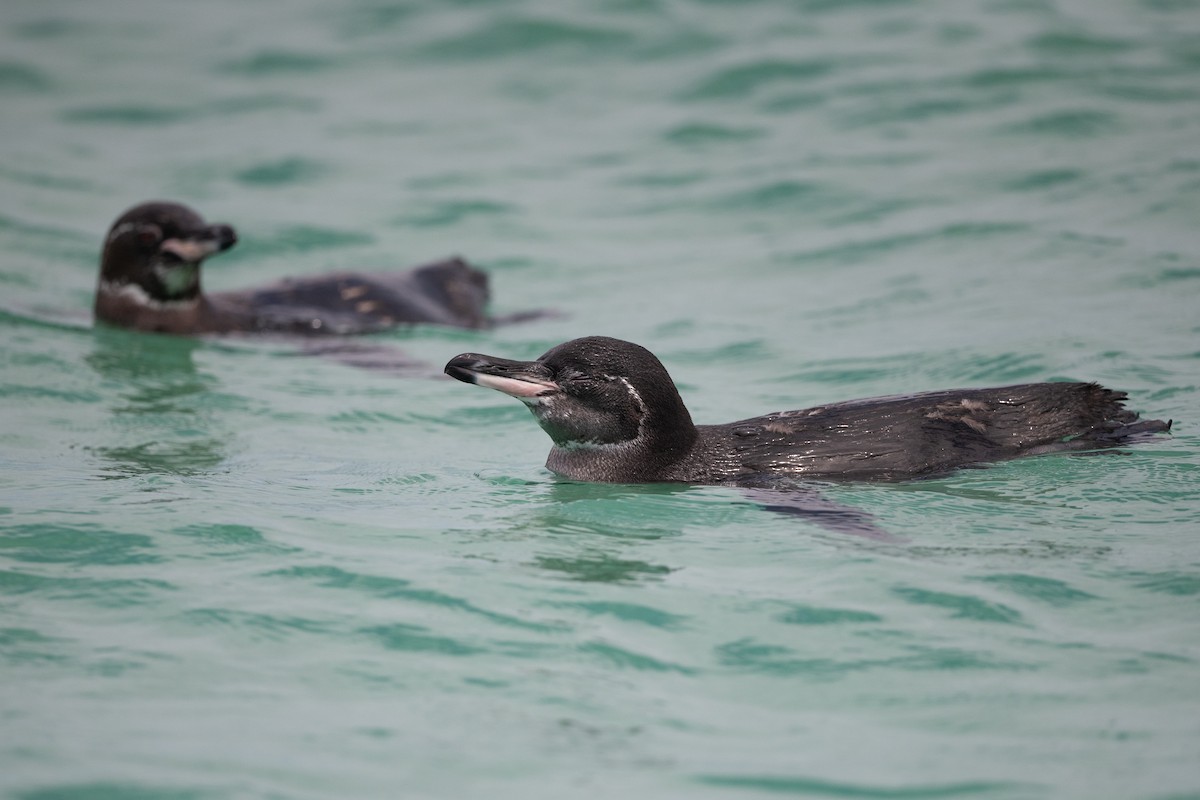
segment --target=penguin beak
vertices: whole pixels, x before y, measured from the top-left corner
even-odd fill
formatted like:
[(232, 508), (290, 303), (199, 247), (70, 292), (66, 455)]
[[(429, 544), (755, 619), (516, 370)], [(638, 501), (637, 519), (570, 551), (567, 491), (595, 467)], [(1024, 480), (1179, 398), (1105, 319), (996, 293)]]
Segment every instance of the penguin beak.
[(213, 225), (190, 236), (166, 239), (159, 246), (160, 252), (169, 253), (186, 263), (197, 263), (215, 253), (227, 250), (237, 243), (236, 231), (228, 225)]
[(444, 370), (446, 374), (458, 380), (494, 389), (527, 402), (536, 402), (542, 398), (560, 391), (560, 387), (550, 379), (549, 371), (539, 362), (524, 362), (508, 360), (474, 353), (465, 353), (455, 357), (448, 362)]

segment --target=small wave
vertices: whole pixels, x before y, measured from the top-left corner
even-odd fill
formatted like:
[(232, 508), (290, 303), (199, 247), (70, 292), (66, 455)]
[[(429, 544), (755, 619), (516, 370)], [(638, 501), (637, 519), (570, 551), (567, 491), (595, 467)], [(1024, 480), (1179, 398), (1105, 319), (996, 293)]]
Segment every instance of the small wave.
[(742, 98), (767, 85), (788, 84), (810, 81), (825, 76), (834, 70), (834, 64), (831, 60), (789, 61), (771, 59), (719, 69), (682, 94), (682, 100), (697, 100)]
[(41, 71), (34, 67), (16, 62), (0, 62), (0, 93), (15, 92), (46, 92), (54, 88), (51, 80)]
[(134, 126), (161, 125), (177, 123), (194, 118), (197, 114), (196, 110), (187, 108), (155, 105), (120, 105), (93, 106), (66, 110), (61, 115), (66, 122), (112, 124)]
[(278, 93), (268, 93), (226, 97), (218, 99), (197, 109), (197, 115), (207, 115), (218, 116), (248, 114), (272, 114), (282, 111), (315, 112), (322, 108), (322, 102), (309, 97)]
[(655, 171), (636, 174), (619, 180), (618, 184), (654, 189), (672, 189), (691, 185), (702, 182), (710, 177), (710, 173), (699, 171), (660, 172)]
[(390, 33), (396, 28), (401, 27), (411, 19), (417, 7), (404, 5), (360, 4), (341, 4), (327, 7), (335, 13), (333, 23), (343, 36), (353, 38)]
[(89, 237), (83, 237), (75, 230), (56, 226), (39, 224), (8, 216), (0, 216), (0, 231), (12, 231), (20, 237), (27, 237), (37, 240), (36, 252), (44, 253), (46, 248), (58, 248), (57, 252), (85, 252), (83, 247), (88, 246), (86, 253), (88, 259), (95, 257), (99, 249), (98, 244)]
[(812, 181), (781, 180), (730, 193), (710, 201), (714, 209), (734, 211), (787, 211), (791, 212), (822, 211), (846, 206), (851, 197), (847, 191), (839, 187)]
[(6, 527), (0, 543), (0, 555), (12, 560), (28, 563), (70, 563), (86, 565), (124, 565), (158, 563), (164, 558), (152, 552), (154, 545), (150, 537), (138, 534), (121, 533), (90, 524), (73, 526), (28, 524)]
[(419, 212), (396, 218), (394, 224), (401, 226), (422, 227), (438, 227), (454, 225), (467, 219), (478, 217), (492, 217), (514, 213), (517, 209), (515, 205), (487, 200), (467, 200), (463, 199), (432, 203)]
[(984, 354), (976, 352), (955, 352), (941, 357), (926, 371), (932, 380), (969, 383), (984, 382), (996, 384), (1043, 380), (1049, 377), (1050, 367), (1040, 353), (1012, 352)]
[(787, 677), (803, 677), (819, 681), (839, 680), (854, 672), (903, 670), (908, 671), (983, 670), (999, 670), (1008, 671), (1032, 669), (1032, 664), (995, 659), (984, 653), (952, 648), (904, 645), (900, 654), (873, 658), (845, 658), (800, 656), (793, 648), (782, 645), (761, 642), (753, 638), (743, 638), (717, 646), (716, 651), (718, 662), (723, 666), (736, 671)]
[(299, 617), (249, 612), (223, 608), (200, 608), (186, 611), (181, 614), (182, 618), (191, 624), (203, 627), (211, 626), (248, 632), (252, 638), (265, 638), (275, 640), (285, 639), (297, 633), (330, 633), (341, 628), (330, 623)]
[(871, 101), (870, 107), (839, 115), (840, 124), (847, 128), (927, 121), (940, 117), (957, 116), (1004, 104), (1006, 100), (995, 97), (942, 96), (917, 99)]
[(1090, 109), (1064, 110), (1037, 115), (1025, 121), (1009, 124), (1001, 128), (1001, 132), (1008, 133), (1074, 138), (1100, 136), (1118, 130), (1121, 126), (1121, 116), (1113, 112)]
[(591, 616), (611, 616), (623, 622), (634, 622), (665, 630), (677, 630), (685, 627), (686, 617), (641, 604), (607, 601), (583, 601), (585, 602), (552, 603), (556, 607), (578, 609)]
[(431, 652), (444, 655), (467, 656), (485, 652), (484, 648), (468, 644), (450, 637), (432, 634), (423, 626), (404, 624), (387, 625), (362, 628), (359, 632), (367, 635), (376, 640), (387, 649), (408, 652)]
[(20, 170), (7, 167), (0, 167), (0, 176), (7, 180), (38, 188), (78, 192), (89, 192), (96, 186), (93, 182), (83, 178), (72, 176), (65, 176), (48, 172)]
[(757, 127), (734, 127), (710, 123), (696, 122), (675, 126), (662, 135), (663, 140), (671, 144), (690, 147), (714, 144), (746, 142), (761, 138), (766, 135), (765, 129)]
[(860, 783), (845, 783), (799, 776), (706, 774), (694, 778), (698, 783), (718, 787), (811, 797), (816, 796), (856, 798), (875, 800), (939, 800), (943, 798), (961, 798), (994, 795), (1006, 797), (1041, 795), (1043, 788), (1026, 783), (985, 781), (939, 784), (922, 784), (885, 787)]
[(610, 665), (642, 671), (667, 672), (674, 672), (684, 674), (695, 674), (697, 670), (684, 666), (665, 661), (605, 642), (590, 642), (579, 645), (578, 650), (583, 653), (601, 658)]
[(189, 525), (174, 529), (170, 532), (203, 546), (203, 557), (231, 556), (241, 558), (253, 553), (259, 553), (274, 556), (296, 552), (295, 548), (270, 540), (258, 529), (247, 525), (235, 524), (210, 523)]
[(973, 72), (966, 77), (964, 82), (967, 87), (978, 89), (994, 89), (1017, 88), (1060, 80), (1073, 76), (1073, 73), (1064, 70), (1042, 66), (1031, 67), (1023, 66), (1021, 67), (990, 67)]
[(1028, 192), (1057, 187), (1068, 184), (1077, 182), (1085, 177), (1085, 173), (1077, 169), (1050, 169), (1027, 172), (1008, 179), (1002, 185), (1006, 190), (1017, 192)]
[(1032, 575), (1016, 573), (991, 575), (980, 578), (982, 582), (1000, 587), (1024, 598), (1033, 600), (1057, 607), (1064, 607), (1087, 601), (1099, 599), (1094, 595), (1074, 588), (1064, 581)]
[(559, 573), (572, 580), (584, 582), (615, 583), (624, 583), (646, 578), (657, 578), (667, 575), (672, 571), (670, 567), (631, 559), (621, 559), (601, 554), (570, 557), (566, 556), (540, 556), (535, 559), (534, 566), (544, 570)]
[[(775, 260), (790, 264), (815, 263), (827, 262), (838, 265), (844, 265), (864, 263), (884, 254), (891, 253), (910, 248), (943, 243), (974, 243), (986, 237), (1003, 236), (1026, 233), (1030, 228), (1029, 224), (1002, 222), (963, 222), (944, 225), (929, 230), (852, 240), (848, 242), (818, 249), (790, 253), (777, 256)], [(902, 205), (896, 211), (909, 207)]]
[(1200, 595), (1200, 575), (1174, 571), (1166, 571), (1154, 573), (1143, 573), (1136, 576), (1138, 588), (1153, 592), (1184, 597), (1190, 597)]
[(206, 789), (181, 788), (143, 783), (101, 781), (90, 783), (79, 783), (75, 782), (45, 785), (39, 788), (20, 791), (11, 796), (16, 800), (99, 800), (191, 800), (203, 800), (214, 797), (214, 792)]
[(87, 604), (104, 608), (128, 608), (152, 606), (160, 602), (162, 593), (178, 591), (178, 587), (168, 582), (154, 579), (101, 579), (62, 576), (54, 577), (21, 570), (0, 570), (0, 595), (12, 595), (33, 594), (55, 599), (80, 600)]
[(1136, 48), (1137, 44), (1133, 40), (1101, 37), (1075, 32), (1068, 33), (1052, 32), (1035, 36), (1025, 44), (1028, 48), (1044, 55), (1078, 57), (1109, 57), (1115, 54), (1122, 53)]
[(469, 33), (440, 40), (424, 47), (423, 54), (431, 58), (466, 60), (477, 60), (533, 54), (543, 55), (558, 50), (573, 53), (587, 53), (591, 55), (615, 55), (635, 43), (635, 36), (621, 29), (577, 24), (546, 19), (526, 18), (516, 19), (490, 20)]
[(227, 97), (205, 104), (188, 106), (140, 104), (122, 104), (87, 106), (65, 109), (60, 115), (61, 119), (69, 123), (111, 125), (135, 127), (150, 127), (176, 125), (212, 116), (275, 113), (281, 110), (293, 110), (311, 112), (320, 109), (320, 102), (309, 98), (274, 94)]
[(776, 617), (780, 622), (797, 625), (838, 625), (850, 623), (860, 623), (881, 622), (882, 618), (874, 613), (851, 609), (812, 606), (808, 605), (794, 605), (788, 610), (780, 614)]
[(326, 175), (329, 171), (328, 165), (323, 162), (299, 157), (290, 157), (258, 164), (243, 170), (235, 174), (235, 179), (246, 185), (266, 187), (280, 187), (312, 182)]
[(285, 226), (273, 234), (268, 236), (258, 235), (244, 243), (244, 253), (253, 252), (256, 256), (276, 255), (310, 251), (317, 249), (340, 248), (373, 244), (376, 238), (369, 233), (308, 225)]
[(226, 63), (223, 67), (223, 71), (249, 77), (272, 76), (283, 73), (294, 73), (305, 74), (326, 70), (337, 63), (333, 58), (305, 52), (273, 50), (266, 50), (244, 59)]
[(506, 626), (544, 632), (557, 630), (556, 626), (527, 621), (513, 616), (481, 608), (462, 598), (434, 590), (417, 587), (407, 580), (345, 571), (336, 567), (319, 566), (315, 567), (297, 567), (269, 572), (268, 576), (314, 581), (318, 585), (330, 588), (351, 590), (374, 596), (433, 605), (468, 613)]
[(1011, 624), (1021, 622), (1020, 612), (1001, 604), (989, 602), (976, 596), (941, 592), (915, 587), (894, 587), (893, 593), (912, 604), (946, 609), (952, 618), (984, 622), (991, 622)]
[(18, 24), (12, 26), (11, 31), (19, 38), (35, 41), (51, 40), (75, 36), (84, 36), (94, 33), (95, 29), (92, 25), (76, 19), (58, 18), (49, 17)]
[(219, 438), (198, 438), (182, 441), (163, 441), (156, 439), (152, 441), (116, 446), (99, 446), (86, 448), (109, 462), (102, 469), (102, 477), (112, 480), (151, 476), (172, 475), (185, 477), (207, 475), (219, 468), (226, 458), (227, 442)]
[(1144, 289), (1152, 289), (1200, 279), (1200, 268), (1181, 267), (1162, 268), (1147, 275), (1138, 275), (1125, 278), (1122, 283), (1128, 286)]

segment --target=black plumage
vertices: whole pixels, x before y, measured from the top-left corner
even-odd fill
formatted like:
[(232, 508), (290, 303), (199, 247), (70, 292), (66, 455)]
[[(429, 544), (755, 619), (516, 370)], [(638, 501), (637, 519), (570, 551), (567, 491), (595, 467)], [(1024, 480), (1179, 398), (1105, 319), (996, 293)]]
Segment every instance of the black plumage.
[(94, 308), (96, 319), (110, 324), (140, 330), (188, 335), (220, 333), (364, 334), (403, 324), (426, 323), (480, 329), (492, 323), (484, 312), (489, 293), (487, 274), (456, 257), (405, 271), (374, 273), (348, 272), (286, 280), (256, 289), (206, 294), (201, 289), (201, 264), (208, 256), (225, 251), (238, 241), (231, 226), (207, 224), (196, 212), (175, 202), (149, 202), (130, 209), (115, 221), (106, 238)]
[(774, 477), (889, 481), (939, 475), (964, 466), (1040, 454), (1092, 450), (1132, 443), (1169, 429), (1171, 422), (1144, 420), (1122, 406), (1126, 395), (1091, 383), (1038, 383), (996, 388), (951, 390), (849, 401), (802, 410), (778, 412), (722, 425), (695, 425), (668, 373), (654, 354), (636, 344), (606, 337), (586, 337), (561, 344), (529, 363), (469, 353), (454, 357), (444, 369), (451, 377), (496, 389), (524, 400), (554, 442), (546, 466), (571, 479), (610, 482), (673, 482), (756, 485)]

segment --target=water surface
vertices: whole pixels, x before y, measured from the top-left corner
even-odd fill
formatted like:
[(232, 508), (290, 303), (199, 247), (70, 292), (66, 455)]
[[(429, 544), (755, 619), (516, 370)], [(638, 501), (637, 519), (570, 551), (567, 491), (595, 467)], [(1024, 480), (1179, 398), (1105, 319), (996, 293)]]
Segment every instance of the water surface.
[[(82, 3), (14, 0), (0, 14), (0, 632), (0, 791), (13, 798), (641, 797), (1192, 798), (1200, 796), (1200, 500), (1200, 402), (1200, 2), (1062, 0), (453, 2)], [(437, 376), (446, 359), (467, 349), (521, 359), (586, 333), (620, 336), (650, 346), (668, 365), (698, 422), (715, 422), (860, 396), (1050, 379), (1093, 379), (1129, 392), (1134, 409), (1176, 422), (1175, 436), (1120, 456), (1035, 458), (916, 484), (829, 487), (827, 497), (873, 514), (894, 541), (858, 539), (764, 510), (729, 489), (560, 483), (541, 467), (549, 442), (518, 402)], [(557, 308), (564, 317), (483, 332), (418, 329), (374, 338), (427, 365), (397, 376), (301, 355), (288, 343), (200, 342), (92, 328), (89, 311), (101, 236), (122, 209), (149, 198), (177, 199), (238, 228), (242, 242), (206, 269), (214, 290), (340, 267), (400, 267), (459, 253), (491, 270), (497, 312)]]

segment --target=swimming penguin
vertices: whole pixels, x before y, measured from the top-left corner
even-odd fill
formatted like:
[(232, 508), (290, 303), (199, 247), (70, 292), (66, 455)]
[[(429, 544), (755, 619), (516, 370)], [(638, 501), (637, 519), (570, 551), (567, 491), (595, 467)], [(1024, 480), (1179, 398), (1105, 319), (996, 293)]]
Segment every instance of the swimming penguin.
[(697, 484), (758, 485), (773, 478), (894, 481), (939, 475), (967, 465), (1041, 454), (1092, 450), (1132, 443), (1171, 429), (1171, 421), (1144, 420), (1122, 406), (1126, 395), (1091, 383), (1037, 383), (996, 388), (951, 390), (849, 401), (802, 410), (778, 412), (722, 425), (695, 425), (672, 380), (660, 361), (642, 346), (613, 338), (594, 336), (564, 342), (530, 363), (468, 353), (450, 359), (444, 371), (456, 379), (501, 391), (525, 403), (554, 442), (545, 466), (568, 479), (601, 482), (683, 482)]
[(226, 224), (207, 224), (195, 211), (173, 202), (148, 202), (129, 209), (114, 222), (105, 241), (94, 308), (96, 319), (114, 325), (138, 330), (186, 335), (235, 333), (332, 334), (365, 334), (408, 323), (429, 323), (467, 328), (484, 328), (492, 324), (484, 311), (489, 292), (487, 275), (457, 257), (393, 274), (348, 272), (285, 280), (262, 288), (207, 294), (201, 289), (201, 264), (208, 256), (228, 250), (238, 241), (234, 229)]

